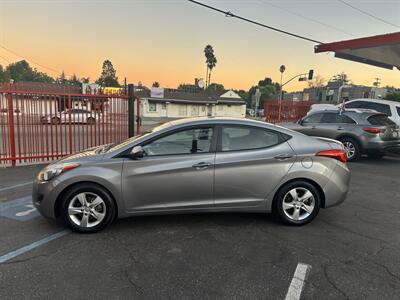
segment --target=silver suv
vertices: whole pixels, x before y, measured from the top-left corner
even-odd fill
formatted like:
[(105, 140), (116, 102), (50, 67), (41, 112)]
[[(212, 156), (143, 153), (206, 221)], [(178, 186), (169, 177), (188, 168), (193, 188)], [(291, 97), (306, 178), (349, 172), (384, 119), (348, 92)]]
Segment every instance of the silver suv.
[(355, 160), (359, 158), (363, 153), (375, 157), (382, 157), (387, 151), (399, 151), (400, 145), (399, 127), (384, 114), (372, 111), (350, 110), (341, 111), (339, 110), (318, 110), (310, 113), (296, 123), (284, 124), (284, 126), (310, 136), (317, 136), (329, 138), (337, 140), (344, 144), (348, 161)]

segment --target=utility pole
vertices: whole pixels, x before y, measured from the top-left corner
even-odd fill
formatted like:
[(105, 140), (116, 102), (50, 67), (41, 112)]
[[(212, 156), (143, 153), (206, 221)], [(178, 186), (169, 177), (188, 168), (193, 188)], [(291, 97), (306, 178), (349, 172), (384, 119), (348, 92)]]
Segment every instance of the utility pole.
[(133, 137), (135, 134), (135, 101), (134, 90), (134, 86), (133, 84), (129, 84), (128, 87), (128, 131), (129, 137)]
[(373, 82), (373, 86), (378, 87), (379, 87), (381, 83), (380, 84), (381, 79), (379, 78), (373, 78), (376, 80)]

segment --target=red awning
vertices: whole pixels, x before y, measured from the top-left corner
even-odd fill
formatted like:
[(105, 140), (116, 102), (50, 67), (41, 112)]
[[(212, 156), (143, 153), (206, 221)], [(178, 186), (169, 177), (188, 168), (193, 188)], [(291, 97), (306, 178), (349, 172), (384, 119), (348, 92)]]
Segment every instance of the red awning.
[(322, 44), (315, 46), (315, 53), (326, 52), (335, 52), (335, 57), (372, 65), (379, 67), (390, 69), (397, 68), (400, 70), (400, 32), (368, 37), (331, 43)]

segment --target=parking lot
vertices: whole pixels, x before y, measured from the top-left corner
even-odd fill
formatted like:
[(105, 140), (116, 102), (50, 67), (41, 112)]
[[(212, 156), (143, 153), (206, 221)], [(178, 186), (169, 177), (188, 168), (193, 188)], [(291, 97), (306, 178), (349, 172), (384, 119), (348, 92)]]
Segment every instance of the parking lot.
[(298, 263), (307, 264), (309, 273), (305, 280), (301, 299), (400, 299), (400, 214), (399, 177), (400, 157), (386, 157), (380, 160), (364, 158), (359, 162), (348, 164), (352, 172), (351, 188), (347, 199), (341, 206), (321, 211), (316, 220), (303, 227), (287, 227), (275, 222), (271, 215), (251, 214), (209, 214), (136, 217), (117, 221), (104, 231), (96, 234), (86, 235), (72, 233), (61, 226), (40, 217), (30, 204), (31, 182), (35, 174), (42, 166), (19, 167), (12, 169), (0, 169), (0, 299), (57, 299), (61, 298), (76, 299), (88, 298), (113, 299), (285, 299)]

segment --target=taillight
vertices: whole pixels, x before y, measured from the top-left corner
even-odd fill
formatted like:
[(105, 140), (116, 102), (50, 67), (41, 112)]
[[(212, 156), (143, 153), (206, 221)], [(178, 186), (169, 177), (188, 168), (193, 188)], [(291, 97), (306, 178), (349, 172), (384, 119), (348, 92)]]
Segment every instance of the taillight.
[(363, 128), (363, 131), (373, 134), (375, 134), (384, 133), (385, 131), (385, 129), (378, 128), (374, 128), (366, 127), (367, 128)]
[(343, 150), (324, 150), (326, 151), (321, 151), (316, 154), (316, 156), (330, 157), (331, 158), (336, 159), (344, 163), (347, 161), (347, 157), (345, 151)]

